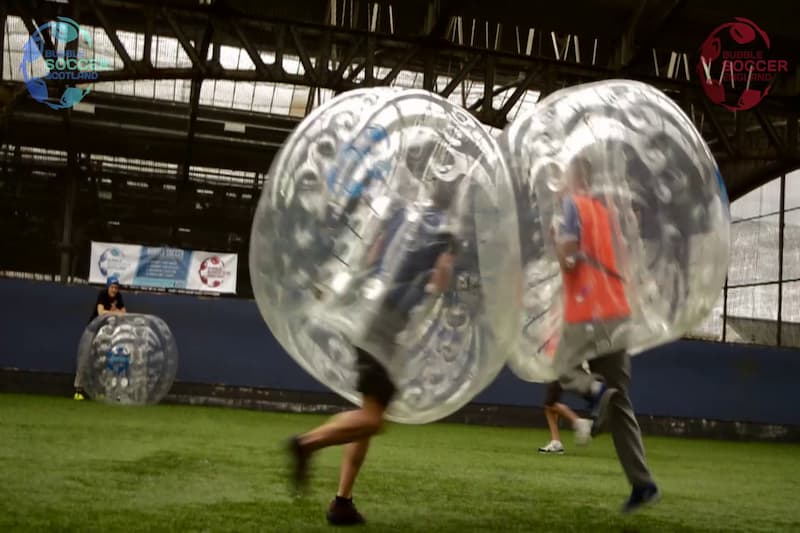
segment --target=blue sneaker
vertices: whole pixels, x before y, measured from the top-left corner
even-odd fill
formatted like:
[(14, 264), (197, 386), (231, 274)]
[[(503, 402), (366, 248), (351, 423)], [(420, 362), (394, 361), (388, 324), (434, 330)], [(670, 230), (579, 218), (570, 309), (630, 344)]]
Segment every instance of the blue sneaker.
[(591, 434), (594, 438), (604, 427), (607, 421), (609, 402), (618, 391), (618, 389), (612, 387), (608, 387), (605, 383), (602, 383), (600, 391), (592, 397), (589, 407), (591, 411), (591, 417), (593, 421)]
[(656, 484), (650, 484), (643, 486), (633, 488), (631, 495), (627, 501), (623, 506), (621, 512), (624, 514), (629, 514), (639, 510), (645, 506), (656, 503), (660, 500), (661, 494)]

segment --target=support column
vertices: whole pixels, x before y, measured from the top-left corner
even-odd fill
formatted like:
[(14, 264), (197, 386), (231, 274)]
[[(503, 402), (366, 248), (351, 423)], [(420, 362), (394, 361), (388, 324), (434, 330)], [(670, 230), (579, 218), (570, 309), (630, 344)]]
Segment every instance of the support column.
[[(64, 212), (62, 236), (60, 247), (60, 283), (68, 283), (71, 272), (71, 259), (74, 247), (73, 238), (74, 213), (76, 204), (78, 180), (78, 173), (73, 161), (69, 161), (66, 171), (66, 189), (64, 197)], [(75, 157), (71, 153), (71, 159)]]
[(722, 326), (722, 334), (721, 341), (724, 342), (726, 341), (727, 333), (727, 323), (728, 309), (727, 305), (728, 299), (728, 276), (726, 272), (726, 276), (723, 291), (723, 303)]
[(777, 327), (776, 340), (777, 346), (781, 346), (782, 340), (782, 306), (783, 300), (782, 296), (783, 290), (783, 273), (784, 251), (785, 210), (785, 199), (786, 175), (782, 174), (780, 180), (779, 228), (778, 257), (778, 288), (777, 311)]

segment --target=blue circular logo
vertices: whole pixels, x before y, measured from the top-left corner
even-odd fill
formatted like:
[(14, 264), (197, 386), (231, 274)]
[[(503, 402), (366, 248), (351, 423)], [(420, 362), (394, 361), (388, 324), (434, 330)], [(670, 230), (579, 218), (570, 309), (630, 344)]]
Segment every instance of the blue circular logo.
[(110, 349), (106, 355), (106, 368), (117, 376), (127, 374), (130, 368), (130, 359), (131, 355), (125, 346), (119, 345), (115, 345)]
[[(32, 98), (56, 110), (71, 108), (91, 92), (91, 88), (80, 88), (79, 84), (93, 83), (98, 77), (98, 71), (109, 68), (109, 60), (87, 55), (87, 51), (93, 51), (91, 35), (75, 21), (66, 17), (59, 17), (56, 21), (46, 23), (38, 27), (24, 45), (20, 69), (23, 79)], [(49, 81), (50, 85), (59, 84), (60, 96), (50, 97)], [(34, 73), (42, 72), (45, 73), (37, 77)], [(66, 46), (74, 41), (76, 46)], [(49, 32), (49, 44), (46, 36)]]
[(115, 276), (119, 277), (125, 269), (127, 265), (125, 256), (121, 250), (112, 247), (103, 251), (98, 260), (98, 267), (103, 277)]

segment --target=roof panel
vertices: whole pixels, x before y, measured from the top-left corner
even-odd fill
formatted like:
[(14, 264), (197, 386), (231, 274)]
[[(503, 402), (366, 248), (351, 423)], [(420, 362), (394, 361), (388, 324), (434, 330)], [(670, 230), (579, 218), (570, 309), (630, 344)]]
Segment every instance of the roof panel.
[[(158, 36), (154, 36), (151, 46), (151, 61), (156, 68), (188, 68), (192, 66), (192, 63), (185, 51), (177, 39), (170, 37)], [(144, 36), (140, 34), (136, 34), (137, 48), (140, 39), (143, 47)]]
[(255, 83), (251, 82), (237, 82), (234, 87), (233, 98), (231, 107), (243, 110), (251, 110), (255, 91)]

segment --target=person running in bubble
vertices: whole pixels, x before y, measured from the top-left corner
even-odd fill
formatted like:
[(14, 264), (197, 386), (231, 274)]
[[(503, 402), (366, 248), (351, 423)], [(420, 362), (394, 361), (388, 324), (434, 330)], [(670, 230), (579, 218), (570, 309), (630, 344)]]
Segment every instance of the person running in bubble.
[[(563, 370), (558, 381), (564, 389), (589, 397), (594, 421), (593, 434), (608, 424), (620, 463), (633, 491), (621, 510), (626, 513), (636, 511), (644, 505), (658, 501), (660, 494), (646, 463), (641, 433), (630, 399), (631, 361), (627, 351), (616, 347), (625, 346), (624, 337), (631, 313), (623, 278), (619, 273), (614, 243), (621, 235), (611, 209), (591, 194), (592, 166), (587, 158), (575, 157), (566, 170), (567, 192), (562, 199), (560, 223), (553, 232), (564, 285), (564, 332), (555, 358)], [(590, 374), (584, 371), (580, 364), (589, 357)]]
[[(340, 471), (338, 490), (328, 509), (327, 520), (331, 525), (351, 525), (365, 522), (352, 500), (353, 487), (364, 462), (372, 437), (382, 430), (384, 415), (396, 392), (396, 387), (386, 368), (372, 352), (380, 351), (383, 360), (387, 360), (400, 350), (397, 337), (409, 324), (411, 311), (430, 296), (434, 297), (446, 291), (452, 277), (455, 249), (455, 238), (446, 228), (447, 211), (450, 207), (458, 183), (435, 180), (430, 205), (417, 212), (404, 208), (397, 208), (370, 249), (368, 263), (376, 276), (381, 274), (387, 253), (396, 251), (405, 239), (412, 238), (418, 246), (404, 251), (399, 265), (389, 283), (389, 288), (377, 317), (362, 340), (350, 339), (357, 354), (358, 390), (362, 395), (362, 404), (360, 408), (335, 415), (322, 425), (290, 439), (289, 450), (293, 465), (293, 480), (299, 489), (307, 483), (310, 460), (313, 453), (330, 446), (345, 445)], [(426, 150), (414, 151), (414, 156), (409, 156), (409, 168), (417, 175), (412, 166), (426, 163), (436, 146), (428, 146)]]

